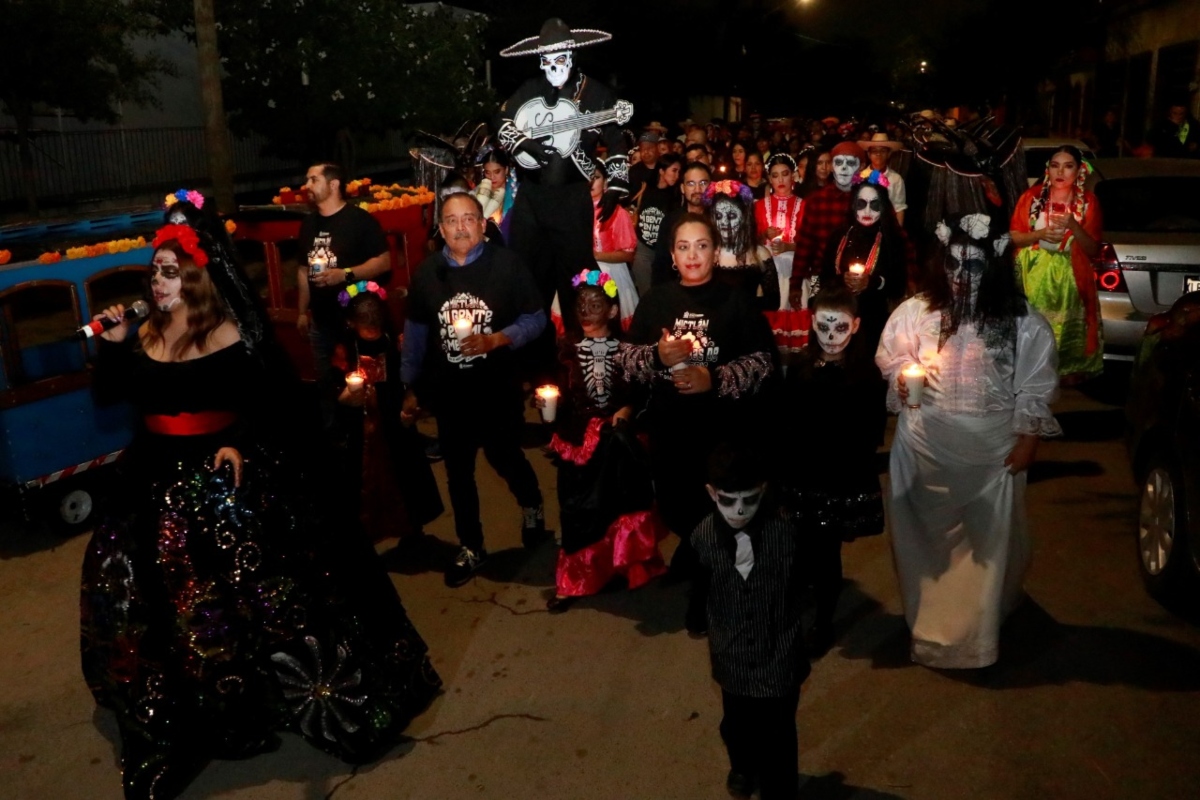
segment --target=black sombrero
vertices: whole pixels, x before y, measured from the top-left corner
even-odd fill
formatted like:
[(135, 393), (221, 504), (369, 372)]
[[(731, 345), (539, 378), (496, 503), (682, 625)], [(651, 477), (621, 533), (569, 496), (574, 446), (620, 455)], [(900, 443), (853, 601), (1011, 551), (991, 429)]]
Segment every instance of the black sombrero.
[(575, 49), (608, 41), (612, 38), (611, 33), (590, 29), (570, 29), (562, 19), (552, 18), (544, 23), (539, 34), (522, 40), (500, 52), (501, 57), (510, 57), (532, 55)]

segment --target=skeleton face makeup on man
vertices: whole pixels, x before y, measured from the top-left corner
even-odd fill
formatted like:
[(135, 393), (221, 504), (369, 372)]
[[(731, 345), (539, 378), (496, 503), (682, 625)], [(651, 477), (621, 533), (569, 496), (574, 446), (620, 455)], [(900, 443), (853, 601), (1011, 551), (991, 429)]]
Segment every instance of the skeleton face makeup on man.
[(762, 503), (766, 488), (766, 484), (744, 491), (727, 491), (718, 489), (711, 485), (706, 485), (707, 492), (716, 505), (719, 512), (728, 525), (735, 530), (741, 530), (748, 526), (757, 513)]
[(154, 254), (151, 267), (151, 279), (150, 284), (154, 302), (161, 312), (169, 312), (182, 302), (181, 290), (182, 284), (179, 261), (175, 253), (170, 250), (162, 249)]
[(832, 158), (834, 180), (839, 187), (847, 191), (852, 185), (853, 176), (859, 169), (861, 165), (861, 159), (855, 156), (843, 155), (837, 155)]
[(712, 207), (712, 220), (717, 227), (723, 242), (730, 243), (734, 242), (737, 238), (743, 223), (744, 217), (742, 209), (731, 200), (719, 196)]
[(872, 186), (864, 186), (860, 191), (854, 203), (854, 210), (858, 223), (865, 227), (873, 226), (879, 221), (882, 211), (882, 201), (878, 189)]
[(835, 360), (841, 358), (850, 341), (852, 335), (858, 331), (861, 320), (842, 310), (817, 308), (813, 313), (812, 329), (817, 338), (818, 345), (827, 357)]
[(573, 56), (570, 50), (542, 54), (540, 61), (540, 67), (549, 83), (556, 88), (561, 88), (568, 81), (573, 65)]

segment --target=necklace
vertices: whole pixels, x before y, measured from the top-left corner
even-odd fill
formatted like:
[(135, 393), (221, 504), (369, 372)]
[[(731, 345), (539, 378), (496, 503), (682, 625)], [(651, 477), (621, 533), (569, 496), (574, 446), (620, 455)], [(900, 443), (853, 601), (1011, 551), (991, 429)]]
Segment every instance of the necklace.
[[(876, 265), (881, 244), (882, 232), (880, 229), (876, 234), (872, 247), (866, 262), (864, 275), (868, 276), (872, 274)], [(842, 266), (842, 256), (850, 235), (852, 227), (843, 237), (837, 251), (835, 263), (835, 268), (840, 275), (845, 272)]]
[[(796, 220), (797, 216), (795, 212), (799, 207), (799, 198), (792, 196), (785, 199), (773, 209), (772, 207), (775, 202), (774, 195), (768, 193), (764, 198), (767, 226), (781, 229), (783, 242), (789, 244), (794, 242), (796, 230)], [(796, 201), (794, 207), (792, 201)]]

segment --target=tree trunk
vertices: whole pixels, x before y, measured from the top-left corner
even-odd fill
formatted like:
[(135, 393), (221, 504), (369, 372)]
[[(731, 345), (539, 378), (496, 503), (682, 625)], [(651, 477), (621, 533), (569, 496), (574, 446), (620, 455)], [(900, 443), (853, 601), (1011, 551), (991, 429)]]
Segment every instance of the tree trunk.
[(32, 217), (38, 216), (39, 212), (36, 181), (36, 173), (30, 140), (31, 115), (28, 108), (10, 107), (16, 122), (18, 148), (21, 167), (21, 175), (22, 187), (25, 193), (28, 213)]
[(234, 195), (234, 177), (232, 148), (223, 105), (223, 98), (220, 77), (220, 60), (218, 48), (214, 6), (214, 0), (193, 0), (201, 92), (205, 115), (205, 137), (207, 158), (217, 206), (221, 212), (230, 213), (236, 210)]

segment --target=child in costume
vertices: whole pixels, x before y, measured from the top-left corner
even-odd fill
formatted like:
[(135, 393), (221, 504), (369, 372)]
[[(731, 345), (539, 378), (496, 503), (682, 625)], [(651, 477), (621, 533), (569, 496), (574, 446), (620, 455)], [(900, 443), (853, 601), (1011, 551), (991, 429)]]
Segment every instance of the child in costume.
[(812, 334), (800, 362), (792, 367), (784, 380), (788, 420), (785, 450), (799, 455), (785, 464), (784, 497), (807, 541), (816, 609), (815, 622), (807, 634), (808, 655), (818, 658), (834, 644), (833, 618), (843, 581), (841, 543), (884, 532), (884, 511), (875, 453), (886, 426), (886, 385), (874, 360), (874, 345), (861, 334), (857, 297), (844, 286), (825, 287), (811, 302)]
[(423, 526), (437, 518), (444, 510), (437, 485), (415, 428), (402, 425), (400, 415), (404, 392), (400, 379), (400, 356), (385, 300), (387, 291), (372, 281), (359, 281), (339, 293), (339, 301), (345, 309), (351, 335), (334, 362), (345, 371), (345, 385), (338, 399), (347, 420), (349, 465), (346, 472), (359, 497), (359, 517), (366, 531), (377, 540), (393, 536), (404, 538), (421, 534)]
[(609, 274), (596, 270), (584, 270), (573, 279), (575, 308), (582, 335), (560, 338), (559, 374), (560, 398), (557, 404), (555, 431), (549, 447), (558, 462), (558, 488), (562, 541), (556, 572), (556, 592), (547, 605), (551, 613), (562, 613), (578, 597), (598, 593), (616, 574), (625, 575), (630, 588), (637, 588), (666, 570), (657, 544), (668, 532), (651, 509), (654, 501), (648, 458), (629, 425), (634, 412), (630, 390), (614, 363), (618, 347), (619, 307), (617, 284)]
[(796, 722), (800, 686), (811, 670), (803, 652), (801, 609), (804, 586), (800, 537), (792, 520), (768, 502), (764, 458), (721, 444), (710, 457), (708, 492), (716, 507), (695, 530), (690, 538), (699, 560), (689, 605), (689, 628), (706, 615), (712, 673), (722, 690), (723, 717), (719, 729), (731, 761), (726, 786), (733, 796), (749, 797), (757, 786), (762, 800), (795, 799), (798, 779), (798, 746)]

